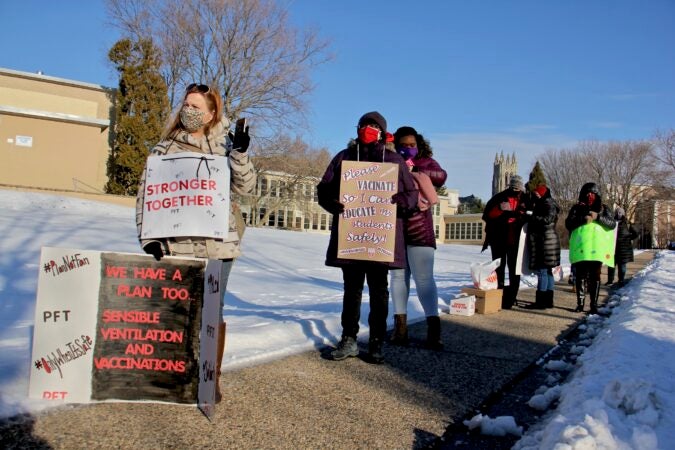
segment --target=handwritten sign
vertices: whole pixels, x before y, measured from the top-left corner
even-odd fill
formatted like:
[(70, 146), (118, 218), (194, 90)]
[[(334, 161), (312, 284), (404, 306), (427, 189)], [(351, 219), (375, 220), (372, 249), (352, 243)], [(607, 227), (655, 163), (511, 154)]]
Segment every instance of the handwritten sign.
[(36, 307), (29, 397), (78, 403), (107, 400), (126, 401), (146, 400), (179, 403), (197, 403), (211, 409), (215, 399), (215, 378), (216, 342), (220, 310), (220, 291), (217, 287), (221, 262), (186, 258), (164, 258), (159, 262), (150, 256), (44, 247), (42, 250)]
[(391, 198), (398, 190), (398, 165), (390, 163), (343, 161), (341, 171), (340, 200), (345, 206), (344, 212), (340, 215), (338, 223), (338, 257), (344, 259), (366, 260), (384, 262), (394, 261), (396, 222), (396, 205), (391, 203)]
[(227, 157), (193, 152), (181, 153), (149, 157), (147, 162), (143, 209), (143, 219), (141, 233), (142, 239), (161, 238), (176, 236), (195, 236), (215, 238), (227, 238), (229, 223), (230, 193), (230, 174)]

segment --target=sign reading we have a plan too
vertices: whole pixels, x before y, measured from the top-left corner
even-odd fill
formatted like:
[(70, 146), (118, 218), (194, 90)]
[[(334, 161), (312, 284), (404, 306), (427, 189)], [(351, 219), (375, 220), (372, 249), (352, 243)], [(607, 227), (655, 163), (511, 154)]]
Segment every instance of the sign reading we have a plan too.
[(60, 248), (42, 247), (36, 306), (29, 397), (78, 403), (107, 400), (124, 401), (156, 401), (176, 403), (197, 403), (207, 416), (212, 411), (215, 397), (216, 343), (220, 311), (220, 261), (168, 257), (156, 262), (152, 256)]
[(391, 163), (351, 161), (341, 161), (340, 201), (345, 207), (344, 212), (340, 215), (338, 223), (338, 257), (344, 259), (366, 260), (384, 262), (392, 262), (394, 258), (396, 225), (396, 204), (392, 204), (391, 198), (398, 190), (398, 175), (399, 165)]

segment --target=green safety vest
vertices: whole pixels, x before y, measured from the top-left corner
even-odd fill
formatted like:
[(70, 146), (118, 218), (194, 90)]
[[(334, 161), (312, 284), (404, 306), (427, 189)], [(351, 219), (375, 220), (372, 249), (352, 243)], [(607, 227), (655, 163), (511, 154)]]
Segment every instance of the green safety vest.
[(601, 262), (609, 267), (614, 267), (615, 239), (615, 230), (606, 228), (595, 222), (583, 225), (575, 229), (570, 236), (569, 249), (569, 259), (571, 263), (583, 261), (597, 261)]

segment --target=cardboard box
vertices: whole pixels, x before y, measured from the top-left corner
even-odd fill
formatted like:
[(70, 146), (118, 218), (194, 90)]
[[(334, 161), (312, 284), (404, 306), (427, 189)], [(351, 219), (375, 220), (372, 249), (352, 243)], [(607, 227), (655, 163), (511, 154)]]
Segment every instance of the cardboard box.
[(454, 298), (450, 302), (450, 314), (453, 315), (471, 316), (475, 314), (476, 297), (472, 295), (470, 296), (463, 296)]
[(498, 289), (484, 290), (471, 287), (466, 287), (461, 289), (461, 292), (470, 296), (472, 295), (476, 297), (475, 312), (479, 314), (490, 314), (498, 312), (501, 308), (502, 298), (502, 289)]

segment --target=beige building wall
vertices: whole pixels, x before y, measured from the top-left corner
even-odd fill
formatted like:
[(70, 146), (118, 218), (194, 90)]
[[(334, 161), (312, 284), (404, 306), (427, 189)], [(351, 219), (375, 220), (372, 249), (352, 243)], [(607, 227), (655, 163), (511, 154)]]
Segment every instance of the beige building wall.
[(110, 148), (109, 137), (110, 117), (114, 90), (97, 85), (0, 68), (0, 186), (80, 192), (101, 193), (107, 181), (106, 168)]

